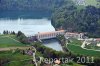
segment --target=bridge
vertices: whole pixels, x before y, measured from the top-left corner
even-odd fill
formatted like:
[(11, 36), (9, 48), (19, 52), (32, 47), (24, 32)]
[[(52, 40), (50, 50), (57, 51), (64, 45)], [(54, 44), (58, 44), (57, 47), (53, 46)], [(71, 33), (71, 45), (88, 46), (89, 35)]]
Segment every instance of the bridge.
[(65, 31), (63, 30), (59, 30), (59, 31), (47, 32), (39, 33), (34, 36), (36, 36), (38, 40), (49, 39), (54, 38), (58, 35), (64, 35), (65, 33)]

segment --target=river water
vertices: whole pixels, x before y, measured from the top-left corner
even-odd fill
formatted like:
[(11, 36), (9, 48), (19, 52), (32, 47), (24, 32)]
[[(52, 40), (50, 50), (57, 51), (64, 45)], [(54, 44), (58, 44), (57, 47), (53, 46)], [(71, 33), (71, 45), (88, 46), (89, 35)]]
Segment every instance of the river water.
[[(8, 18), (10, 15), (10, 14), (12, 15), (12, 13), (7, 12), (6, 14), (8, 14), (7, 16), (7, 19), (3, 18), (6, 16), (4, 16), (5, 14), (5, 13), (3, 14), (1, 15), (0, 16), (1, 20), (0, 18), (0, 33), (3, 33), (4, 30), (12, 31), (19, 32), (17, 31), (21, 31), (27, 36), (31, 36), (37, 34), (39, 32), (48, 32), (55, 31), (55, 29), (51, 24), (51, 20), (47, 19), (49, 18), (43, 17), (44, 18), (41, 17), (40, 19), (41, 14), (37, 15), (40, 17), (38, 18), (30, 18), (29, 15), (31, 15), (33, 14), (29, 14), (28, 13), (28, 18), (25, 17), (27, 16), (21, 13), (20, 17), (21, 16), (24, 15), (25, 18), (21, 18), (23, 17), (19, 18), (17, 14), (17, 16), (17, 18), (13, 19), (9, 18), (11, 19)], [(47, 41), (43, 42), (44, 45), (48, 47), (52, 48), (58, 51), (62, 50), (62, 49), (60, 45), (57, 40), (52, 39), (52, 40)], [(14, 14), (13, 16), (10, 16), (14, 18), (15, 17), (16, 17)], [(32, 13), (35, 14), (36, 16), (36, 13)], [(32, 17), (34, 16), (30, 16)]]
[(63, 51), (62, 46), (61, 48), (61, 43), (60, 45), (57, 39), (46, 39), (48, 40), (43, 40), (43, 44), (48, 47), (54, 49), (58, 51)]

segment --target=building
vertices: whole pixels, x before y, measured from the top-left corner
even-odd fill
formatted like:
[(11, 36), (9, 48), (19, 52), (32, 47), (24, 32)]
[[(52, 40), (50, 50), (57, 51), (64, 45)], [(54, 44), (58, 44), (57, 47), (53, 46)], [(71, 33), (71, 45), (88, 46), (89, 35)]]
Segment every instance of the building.
[(59, 31), (47, 32), (39, 33), (35, 35), (37, 38), (38, 39), (47, 39), (54, 38), (58, 35), (64, 35), (65, 33), (65, 31), (63, 30), (59, 30)]
[(67, 32), (65, 33), (65, 37), (66, 39), (70, 38), (74, 38), (79, 40), (83, 39), (84, 35), (84, 33), (75, 33)]

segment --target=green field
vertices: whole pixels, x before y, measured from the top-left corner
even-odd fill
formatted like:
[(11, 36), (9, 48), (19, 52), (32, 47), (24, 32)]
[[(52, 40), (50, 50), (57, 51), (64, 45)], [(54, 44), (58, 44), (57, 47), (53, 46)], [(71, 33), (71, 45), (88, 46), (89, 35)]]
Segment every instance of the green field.
[[(82, 6), (83, 9), (83, 6), (87, 6), (90, 5), (98, 7), (100, 7), (100, 2), (99, 2), (96, 0), (84, 0), (85, 5), (79, 5)], [(80, 0), (75, 0), (77, 1), (75, 2), (79, 1)], [(72, 0), (74, 1), (76, 1), (74, 0)], [(79, 6), (79, 8), (80, 8), (80, 7)]]
[(81, 46), (82, 45), (82, 41), (75, 39), (70, 39), (70, 44), (75, 44), (73, 45)]
[(1, 60), (4, 61), (9, 60), (9, 62), (5, 62), (4, 65), (5, 66), (35, 66), (31, 63), (30, 62), (32, 59), (32, 57), (27, 55), (24, 55), (18, 52), (13, 53), (10, 51), (6, 51), (4, 52), (0, 52), (0, 62)]
[(98, 51), (89, 50), (83, 49), (79, 46), (74, 45), (70, 44), (68, 44), (68, 48), (72, 53), (77, 54), (88, 56), (91, 56), (100, 57), (100, 52)]
[(88, 44), (90, 45), (86, 45), (85, 48), (89, 49), (100, 50), (100, 47), (97, 46), (92, 44)]
[(83, 66), (85, 65), (78, 64), (74, 62), (73, 63), (63, 64), (60, 66)]
[(86, 6), (90, 5), (95, 6), (99, 8), (100, 8), (100, 2), (98, 2), (95, 0), (85, 0)]
[(15, 39), (14, 39), (7, 35), (0, 35), (0, 47), (9, 47), (22, 46), (26, 46), (17, 40)]
[(69, 50), (70, 51), (75, 54), (77, 54), (89, 56), (100, 56), (100, 52), (98, 51), (88, 50), (81, 48), (82, 42), (84, 41), (80, 41), (75, 39), (71, 39), (70, 43), (67, 45), (67, 46)]
[(90, 5), (97, 6), (98, 2), (95, 0), (85, 0), (86, 5)]

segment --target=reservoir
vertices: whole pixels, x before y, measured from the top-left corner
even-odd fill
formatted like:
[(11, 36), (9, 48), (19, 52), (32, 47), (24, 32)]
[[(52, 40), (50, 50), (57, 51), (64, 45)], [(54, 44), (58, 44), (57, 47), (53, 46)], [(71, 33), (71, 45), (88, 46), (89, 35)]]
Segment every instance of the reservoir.
[[(38, 33), (39, 32), (48, 32), (55, 31), (55, 29), (51, 24), (51, 20), (47, 18), (46, 19), (46, 14), (45, 17), (42, 17), (41, 14), (38, 14), (39, 18), (35, 17), (36, 13), (28, 14), (28, 18), (25, 12), (25, 14), (23, 14), (19, 15), (24, 17), (20, 17), (17, 15), (18, 16), (14, 15), (13, 16), (13, 18), (8, 18), (10, 15), (11, 14), (13, 13), (10, 13), (6, 12), (8, 13), (7, 18), (5, 14), (5, 12), (3, 15), (3, 12), (1, 16), (0, 14), (0, 33), (2, 34), (4, 30), (13, 31), (15, 31), (17, 34), (18, 31), (22, 31), (26, 36), (32, 36)], [(49, 39), (51, 40), (47, 40), (43, 42), (44, 45), (58, 51), (62, 51), (62, 48), (58, 41), (54, 39)], [(32, 15), (34, 15), (35, 18), (34, 19)], [(4, 16), (5, 15), (6, 18), (5, 19)], [(41, 19), (40, 17), (41, 15)], [(1, 18), (2, 16), (3, 18)], [(17, 18), (14, 18), (15, 17)]]
[(1, 19), (0, 22), (0, 33), (1, 33), (5, 30), (19, 32), (17, 31), (21, 31), (27, 36), (33, 36), (33, 35), (38, 33), (39, 32), (48, 32), (55, 31), (54, 27), (51, 25), (51, 21), (45, 18), (41, 18), (43, 19), (18, 19), (14, 20), (8, 19)]

